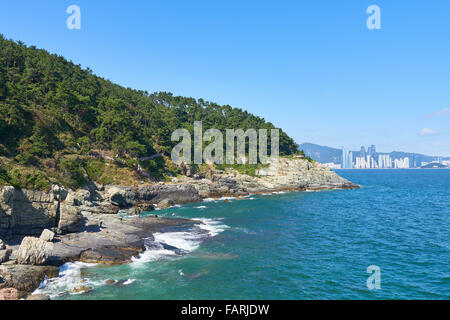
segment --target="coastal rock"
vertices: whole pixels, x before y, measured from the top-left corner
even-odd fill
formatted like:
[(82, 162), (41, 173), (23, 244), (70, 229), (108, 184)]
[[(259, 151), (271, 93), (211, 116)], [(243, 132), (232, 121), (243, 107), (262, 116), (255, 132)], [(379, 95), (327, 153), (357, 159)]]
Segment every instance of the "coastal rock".
[(39, 239), (48, 242), (52, 242), (54, 240), (55, 234), (55, 233), (47, 229), (45, 229), (42, 233)]
[(48, 301), (50, 300), (50, 296), (45, 294), (35, 294), (33, 295), (29, 295), (26, 300), (33, 300), (44, 301)]
[(93, 290), (91, 287), (83, 285), (79, 286), (74, 287), (73, 292), (74, 293), (86, 293)]
[(0, 290), (0, 300), (16, 300), (20, 299), (20, 295), (18, 290), (14, 288), (6, 288)]
[(127, 213), (127, 215), (134, 216), (138, 215), (142, 212), (137, 208), (131, 208), (126, 211)]
[(140, 204), (136, 207), (139, 208), (140, 212), (150, 212), (155, 210), (155, 207), (151, 204)]
[(170, 207), (174, 205), (176, 203), (173, 200), (169, 199), (165, 199), (161, 201), (160, 201), (157, 206), (161, 209), (165, 209)]
[(82, 223), (82, 219), (81, 208), (76, 206), (72, 206), (64, 203), (60, 205), (60, 213), (59, 222), (57, 227), (62, 233), (73, 232), (77, 232), (81, 230)]
[(0, 239), (0, 250), (4, 250), (6, 247), (3, 241), (3, 240)]
[(30, 293), (37, 289), (42, 281), (44, 281), (46, 277), (49, 278), (54, 278), (58, 276), (59, 271), (59, 267), (47, 266), (14, 265), (10, 266), (0, 265), (0, 275), (3, 279), (3, 283), (0, 283), (0, 289), (7, 288), (16, 288), (19, 292), (20, 298), (24, 297), (28, 293)]
[(196, 188), (191, 184), (181, 183), (183, 184), (162, 184), (140, 187), (137, 191), (135, 196), (139, 201), (156, 204), (162, 201), (167, 199), (179, 204), (194, 202), (202, 200)]
[(32, 190), (20, 190), (9, 186), (0, 188), (0, 234), (11, 233), (25, 235), (35, 235), (40, 234), (43, 229), (53, 227), (56, 222), (58, 203), (57, 198), (53, 192), (48, 192)]
[(80, 262), (112, 265), (117, 265), (132, 262), (132, 258), (136, 258), (143, 252), (144, 248), (143, 246), (133, 246), (105, 246), (100, 248), (87, 250), (81, 253), (80, 258)]
[(112, 187), (108, 189), (109, 198), (112, 204), (121, 207), (125, 207), (127, 206), (126, 195), (127, 191), (124, 189), (123, 189), (116, 187)]
[(0, 264), (1, 264), (9, 260), (10, 256), (12, 251), (9, 249), (5, 249), (7, 250), (0, 250)]
[(28, 265), (42, 265), (46, 263), (48, 259), (50, 253), (53, 249), (53, 243), (49, 242), (33, 237), (25, 237), (22, 242), (16, 254), (17, 260), (19, 264)]

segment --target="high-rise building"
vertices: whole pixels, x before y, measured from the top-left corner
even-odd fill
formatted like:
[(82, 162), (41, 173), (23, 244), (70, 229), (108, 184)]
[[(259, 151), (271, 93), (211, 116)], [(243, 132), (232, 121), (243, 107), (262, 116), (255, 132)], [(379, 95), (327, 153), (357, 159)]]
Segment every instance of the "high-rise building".
[(367, 153), (373, 158), (375, 158), (376, 153), (376, 149), (375, 145), (371, 145), (368, 149), (368, 152)]
[(365, 158), (366, 156), (366, 150), (364, 146), (361, 147), (360, 156), (361, 158)]
[(342, 150), (342, 168), (345, 169), (352, 169), (353, 167), (353, 153), (348, 150), (350, 149), (343, 147)]
[(379, 154), (378, 161), (378, 168), (391, 168), (392, 166), (392, 162), (389, 154)]
[(397, 159), (394, 160), (394, 168), (399, 169), (406, 169), (410, 168), (410, 159), (407, 157), (403, 158)]

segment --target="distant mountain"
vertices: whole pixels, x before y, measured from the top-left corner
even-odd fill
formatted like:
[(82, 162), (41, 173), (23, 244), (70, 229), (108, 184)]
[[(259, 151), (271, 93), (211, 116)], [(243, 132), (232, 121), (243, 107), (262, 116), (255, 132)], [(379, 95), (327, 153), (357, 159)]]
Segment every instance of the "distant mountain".
[[(304, 143), (300, 145), (300, 149), (304, 151), (306, 155), (317, 161), (321, 163), (331, 163), (340, 164), (342, 159), (342, 150), (325, 146), (321, 146), (316, 144), (308, 143)], [(389, 154), (392, 159), (398, 159), (408, 157), (411, 162), (411, 166), (421, 166), (421, 162), (428, 162), (437, 161), (439, 157), (433, 156), (429, 156), (421, 154), (415, 153), (410, 153), (398, 151), (395, 151), (390, 153), (376, 153), (376, 158), (380, 154)], [(353, 151), (354, 157), (360, 157), (360, 150), (356, 151)], [(445, 158), (442, 160), (450, 160), (450, 158)]]
[(342, 150), (329, 147), (326, 146), (322, 146), (310, 143), (304, 143), (300, 145), (300, 149), (304, 151), (306, 155), (310, 157), (314, 160), (320, 163), (330, 163), (332, 162), (337, 164), (341, 162), (342, 154)]
[(448, 167), (442, 164), (438, 163), (430, 163), (426, 165), (421, 167), (421, 168), (426, 169), (443, 169), (448, 168)]

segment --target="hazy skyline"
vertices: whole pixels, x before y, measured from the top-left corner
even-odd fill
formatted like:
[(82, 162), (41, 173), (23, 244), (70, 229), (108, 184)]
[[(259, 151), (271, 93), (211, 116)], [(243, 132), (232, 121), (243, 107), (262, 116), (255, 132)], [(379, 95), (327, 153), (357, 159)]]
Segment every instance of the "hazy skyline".
[[(0, 32), (7, 37), (57, 53), (93, 70), (95, 74), (125, 86), (148, 91), (170, 91), (177, 95), (190, 96), (242, 108), (265, 118), (284, 130), (299, 143), (308, 142), (334, 147), (344, 146), (357, 150), (363, 145), (376, 145), (378, 150), (388, 152), (395, 150), (441, 156), (450, 156), (450, 65), (449, 22), (450, 2), (434, 0), (420, 3), (413, 1), (318, 1), (310, 2), (288, 1), (196, 1), (192, 2), (170, 1), (135, 1), (126, 4), (106, 1), (44, 1), (36, 2), (20, 0), (3, 4), (0, 14)], [(373, 3), (381, 8), (382, 30), (367, 30), (367, 7)], [(67, 30), (67, 7), (73, 3), (81, 8), (81, 30)]]

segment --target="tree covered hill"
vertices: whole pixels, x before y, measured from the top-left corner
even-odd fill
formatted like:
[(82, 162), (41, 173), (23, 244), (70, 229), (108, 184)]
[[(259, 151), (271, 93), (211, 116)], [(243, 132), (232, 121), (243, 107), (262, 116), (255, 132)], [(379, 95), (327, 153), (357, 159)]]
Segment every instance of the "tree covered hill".
[[(11, 184), (18, 187), (37, 188), (48, 188), (51, 182), (57, 182), (76, 189), (90, 180), (113, 184), (122, 179), (126, 182), (133, 177), (138, 181), (147, 179), (139, 174), (140, 168), (150, 173), (152, 179), (162, 179), (167, 174), (177, 174), (177, 169), (166, 156), (140, 162), (139, 158), (159, 153), (169, 154), (175, 143), (171, 141), (171, 133), (178, 128), (185, 128), (193, 132), (193, 121), (202, 120), (204, 130), (211, 128), (273, 129), (274, 125), (241, 109), (193, 98), (174, 96), (170, 93), (162, 92), (152, 94), (122, 87), (93, 74), (90, 69), (84, 69), (60, 56), (7, 39), (0, 35), (0, 184)], [(298, 146), (287, 134), (280, 130), (280, 153), (288, 155), (297, 152)], [(109, 154), (121, 161), (110, 164), (104, 158), (92, 157), (93, 150), (98, 154)]]

